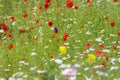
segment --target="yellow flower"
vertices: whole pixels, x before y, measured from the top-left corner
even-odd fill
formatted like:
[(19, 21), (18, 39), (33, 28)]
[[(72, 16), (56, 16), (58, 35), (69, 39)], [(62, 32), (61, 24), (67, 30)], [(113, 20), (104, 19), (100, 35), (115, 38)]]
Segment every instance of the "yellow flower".
[(90, 63), (96, 60), (96, 56), (93, 54), (89, 54), (87, 60), (88, 63)]
[(66, 54), (67, 50), (66, 46), (60, 46), (59, 51), (64, 54)]

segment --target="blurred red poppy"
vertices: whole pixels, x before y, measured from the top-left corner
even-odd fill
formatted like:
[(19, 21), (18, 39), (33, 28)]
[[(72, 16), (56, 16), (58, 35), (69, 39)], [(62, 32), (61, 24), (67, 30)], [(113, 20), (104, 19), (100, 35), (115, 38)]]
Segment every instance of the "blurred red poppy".
[(41, 10), (42, 10), (42, 6), (38, 6), (38, 9)]
[(12, 21), (16, 20), (15, 19), (14, 16), (11, 16), (10, 19)]
[(116, 44), (115, 46), (114, 44), (113, 49), (115, 49), (116, 51), (117, 48)]
[(24, 30), (20, 30), (20, 33), (26, 33), (28, 31)]
[(51, 54), (50, 59), (54, 59), (54, 56), (52, 55)]
[(9, 46), (8, 46), (9, 51), (10, 50), (15, 46), (11, 43)]
[(36, 18), (36, 24), (40, 23), (39, 22), (38, 18), (37, 20)]
[(46, 10), (47, 9), (49, 8), (49, 4), (47, 3), (46, 2), (44, 6)]
[(110, 23), (110, 26), (113, 27), (117, 24), (113, 21), (113, 22)]
[(49, 21), (51, 22), (48, 22), (49, 27), (50, 26), (53, 26), (53, 22)]
[(95, 51), (97, 56), (101, 57), (104, 56), (105, 53), (101, 50), (97, 50)]
[(120, 32), (118, 32), (118, 36), (120, 36)]
[(72, 8), (74, 4), (73, 0), (68, 0), (66, 3), (66, 7), (68, 8)]
[(78, 6), (75, 6), (74, 9), (77, 10), (78, 10)]
[(118, 0), (114, 0), (114, 3), (118, 2)]
[(66, 41), (69, 36), (68, 32), (67, 34), (66, 32), (63, 37), (63, 41)]
[(8, 27), (7, 26), (3, 21), (0, 25), (4, 31), (8, 31)]
[(12, 38), (12, 36), (13, 36), (11, 32), (10, 34), (9, 32), (8, 37)]
[(88, 0), (87, 1), (87, 3), (90, 3), (92, 1)]
[(87, 42), (86, 44), (86, 48), (90, 48), (91, 46), (91, 42)]
[(100, 64), (104, 66), (102, 67), (106, 67), (107, 66), (107, 62), (103, 62)]
[(24, 16), (22, 17), (27, 18), (28, 16), (28, 14), (26, 13), (22, 15)]
[(53, 0), (45, 0), (45, 3), (49, 3)]
[(100, 44), (100, 46), (99, 44), (100, 48), (104, 48), (104, 44)]
[(27, 2), (29, 0), (24, 0), (24, 2)]

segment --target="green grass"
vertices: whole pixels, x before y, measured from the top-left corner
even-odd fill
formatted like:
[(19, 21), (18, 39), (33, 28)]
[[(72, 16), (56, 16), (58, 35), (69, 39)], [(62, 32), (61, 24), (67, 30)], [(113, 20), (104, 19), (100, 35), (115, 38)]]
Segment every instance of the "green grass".
[[(120, 54), (118, 54), (119, 50), (120, 38), (117, 34), (120, 32), (120, 26), (119, 28), (120, 23), (119, 21), (120, 17), (119, 12), (120, 14), (119, 5), (120, 7), (120, 2), (116, 3), (113, 2), (113, 0), (110, 0), (110, 2), (107, 2), (107, 0), (101, 0), (100, 4), (96, 0), (92, 0), (92, 2), (93, 6), (89, 7), (85, 0), (74, 0), (74, 5), (80, 6), (79, 7), (78, 11), (72, 8), (69, 9), (65, 7), (66, 1), (68, 0), (54, 0), (50, 3), (50, 7), (47, 9), (44, 8), (44, 0), (28, 0), (28, 2), (24, 2), (23, 0), (8, 0), (10, 1), (4, 0), (5, 1), (0, 0), (0, 23), (5, 22), (9, 29), (7, 33), (12, 33), (14, 37), (10, 38), (8, 36), (4, 36), (2, 35), (6, 32), (0, 34), (0, 41), (2, 44), (0, 47), (0, 79), (4, 78), (5, 80), (9, 80), (9, 78), (13, 75), (18, 72), (22, 72), (25, 73), (21, 76), (15, 76), (15, 79), (19, 77), (24, 79), (22, 80), (57, 80), (57, 79), (53, 79), (54, 77), (59, 79), (60, 80), (66, 80), (65, 76), (61, 75), (61, 71), (65, 70), (58, 67), (61, 65), (56, 63), (52, 60), (49, 57), (53, 55), (55, 60), (58, 59), (64, 60), (62, 64), (69, 64), (73, 66), (78, 63), (81, 66), (77, 68), (77, 73), (81, 73), (78, 75), (76, 80), (85, 80), (87, 76), (88, 77), (93, 76), (92, 80), (112, 80), (120, 78), (119, 73), (120, 75), (119, 69), (120, 71), (120, 62), (116, 60), (114, 65), (110, 62), (113, 58), (118, 59), (120, 56)], [(103, 50), (106, 49), (110, 50), (110, 52), (106, 52), (104, 56), (100, 59), (97, 55), (97, 60), (90, 64), (89, 65), (86, 61), (88, 57), (88, 54), (92, 53), (96, 54), (95, 53), (95, 51), (90, 51), (89, 49), (85, 47), (85, 46), (87, 42), (91, 42), (92, 45), (91, 48), (102, 50), (99, 46), (100, 43), (103, 43), (105, 47)], [(66, 43), (70, 43), (67, 46), (67, 51), (66, 55), (61, 54), (58, 47), (62, 46), (64, 33), (68, 33), (69, 35), (68, 39), (67, 39)], [(93, 67), (97, 65), (101, 65), (103, 61), (107, 62), (107, 66), (97, 69), (93, 69)], [(96, 71), (100, 71), (107, 72), (108, 76), (107, 77), (98, 75), (99, 74), (93, 73)], [(54, 35), (54, 29), (53, 31), (54, 26), (58, 27), (58, 34), (55, 35), (55, 39), (50, 37)], [(47, 22), (51, 21), (54, 23), (53, 27), (49, 27), (47, 23)], [(13, 22), (9, 20), (10, 15), (15, 17), (15, 21)], [(10, 43), (14, 44), (14, 45), (13, 49), (9, 50), (8, 47)], [(37, 70), (42, 70), (47, 71), (43, 74), (37, 73)], [(23, 29), (27, 31), (28, 32), (20, 34), (19, 29)], [(102, 42), (96, 42), (95, 39), (100, 37), (102, 38)], [(119, 68), (116, 70), (111, 70), (109, 69), (114, 66), (116, 66)], [(110, 24), (113, 21), (117, 24), (113, 27), (111, 27)], [(23, 18), (23, 16), (24, 12), (25, 13), (29, 14), (27, 18)], [(43, 8), (41, 11), (37, 9), (40, 4)], [(89, 50), (87, 54), (83, 55), (82, 56), (84, 50)], [(105, 56), (110, 56), (110, 60), (107, 61), (106, 61)], [(21, 61), (26, 61), (24, 62), (29, 64), (28, 65), (24, 64), (20, 64)], [(119, 47), (115, 50), (113, 48), (114, 44), (115, 45)], [(36, 54), (35, 56), (31, 56), (32, 51), (33, 52), (37, 53)], [(37, 25), (35, 22), (36, 18), (37, 20), (38, 18), (39, 22)], [(31, 26), (35, 26), (33, 30), (29, 30)], [(31, 71), (31, 67), (36, 67), (35, 70)], [(89, 66), (89, 70), (85, 71), (84, 68), (85, 68)], [(92, 34), (88, 35), (87, 36), (86, 32), (90, 32)], [(108, 16), (108, 20), (104, 20), (106, 16)], [(36, 41), (34, 38), (36, 35), (38, 38)], [(60, 8), (57, 7), (58, 3), (60, 4)], [(117, 36), (110, 36), (110, 34), (113, 34)], [(104, 33), (100, 33), (103, 29)], [(36, 8), (36, 11), (31, 9)], [(66, 57), (67, 59), (65, 60), (62, 59)], [(28, 76), (24, 78), (22, 78), (26, 75)], [(77, 41), (81, 40), (80, 41), (82, 42), (75, 42)], [(33, 14), (37, 14), (34, 17)], [(40, 26), (40, 23), (42, 23), (42, 26)], [(58, 41), (57, 43), (57, 39), (61, 39)], [(20, 42), (22, 39), (23, 43)], [(112, 43), (112, 42), (116, 42), (117, 43)], [(11, 24), (15, 23), (15, 25)], [(38, 31), (41, 30), (41, 32)], [(70, 56), (69, 58), (67, 57)]]

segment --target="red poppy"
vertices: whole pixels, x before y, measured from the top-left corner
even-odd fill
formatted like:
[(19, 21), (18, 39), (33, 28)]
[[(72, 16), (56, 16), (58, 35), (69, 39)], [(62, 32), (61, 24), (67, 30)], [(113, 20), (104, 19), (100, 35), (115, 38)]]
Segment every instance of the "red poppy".
[(49, 3), (53, 0), (45, 0), (45, 3)]
[(49, 27), (50, 26), (53, 26), (53, 22), (49, 21), (51, 22), (48, 22)]
[(24, 2), (27, 2), (29, 0), (24, 0)]
[(120, 36), (120, 32), (118, 32), (118, 36)]
[(54, 59), (54, 56), (52, 55), (51, 54), (50, 59)]
[(113, 22), (110, 23), (110, 26), (113, 27), (117, 24), (113, 21)]
[(101, 57), (104, 56), (105, 53), (101, 50), (97, 50), (95, 51), (97, 56)]
[(67, 34), (66, 32), (63, 37), (63, 41), (66, 41), (69, 36), (68, 32)]
[(10, 50), (15, 46), (11, 43), (9, 46), (8, 46), (9, 51)]
[(59, 7), (57, 8), (60, 8), (60, 4), (56, 5)]
[(78, 6), (75, 6), (74, 9), (77, 10), (78, 10)]
[(118, 0), (114, 0), (114, 3), (118, 2)]
[(47, 9), (49, 8), (49, 4), (47, 3), (46, 2), (44, 6), (46, 10)]
[(86, 48), (90, 48), (91, 46), (91, 42), (87, 42), (86, 44)]
[(104, 44), (100, 44), (100, 46), (99, 44), (100, 48), (104, 48)]
[(92, 5), (91, 1), (90, 3), (89, 1), (88, 6), (91, 7)]
[(7, 26), (3, 21), (0, 25), (4, 31), (8, 31), (8, 27)]
[(34, 30), (34, 26), (31, 26), (30, 29), (33, 30)]
[(109, 56), (106, 56), (106, 60), (109, 60)]
[(92, 5), (92, 4), (91, 0), (87, 0), (86, 2), (87, 2), (89, 7), (93, 6)]
[(9, 32), (8, 37), (12, 38), (13, 35), (10, 33)]
[(20, 33), (26, 33), (26, 30), (20, 30)]
[(27, 18), (28, 16), (28, 14), (26, 13), (22, 15), (24, 16), (22, 17)]
[(51, 38), (55, 38), (55, 35), (52, 35)]
[(36, 18), (36, 24), (40, 23), (39, 22), (38, 18), (37, 20)]
[(41, 10), (42, 10), (42, 6), (38, 6), (38, 9)]
[(113, 49), (115, 49), (116, 51), (117, 48), (116, 44), (115, 46), (114, 44)]
[(92, 0), (87, 0), (87, 3), (90, 3), (91, 1)]
[(16, 20), (15, 19), (14, 16), (11, 16), (10, 19), (12, 21)]
[(66, 3), (66, 7), (68, 8), (72, 8), (74, 4), (73, 0), (68, 0)]
[(103, 62), (100, 64), (104, 67), (108, 66), (107, 65), (107, 62)]

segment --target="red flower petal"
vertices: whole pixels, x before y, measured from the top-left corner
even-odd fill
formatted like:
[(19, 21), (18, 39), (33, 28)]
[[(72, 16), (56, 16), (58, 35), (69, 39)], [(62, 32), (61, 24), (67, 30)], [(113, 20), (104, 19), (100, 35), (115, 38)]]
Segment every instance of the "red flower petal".
[(91, 46), (91, 42), (87, 42), (86, 44), (86, 48), (90, 48)]
[(104, 44), (100, 44), (100, 46), (99, 44), (100, 48), (104, 48)]
[(36, 24), (40, 23), (39, 22), (38, 18), (37, 20), (36, 18)]
[(46, 10), (47, 9), (49, 8), (49, 4), (47, 3), (46, 2), (44, 6)]
[(87, 1), (87, 3), (90, 3), (92, 1), (88, 0)]
[(118, 36), (120, 36), (120, 32), (118, 32)]
[(8, 27), (7, 26), (3, 21), (0, 25), (4, 31), (8, 31)]
[(100, 64), (104, 66), (102, 67), (106, 67), (107, 66), (107, 62), (103, 62)]
[(66, 32), (63, 37), (63, 41), (66, 41), (69, 36), (68, 32), (67, 34)]
[(104, 52), (100, 50), (97, 50), (95, 51), (97, 56), (101, 57), (104, 56), (105, 53)]
[(51, 54), (50, 59), (54, 59), (54, 56), (52, 55)]
[(38, 6), (38, 9), (41, 10), (42, 10), (42, 6)]
[(15, 46), (11, 43), (9, 46), (8, 46), (9, 51), (10, 50)]
[(74, 10), (78, 10), (78, 6), (73, 7), (76, 9)]
[(109, 60), (109, 56), (106, 56), (106, 60)]
[(20, 30), (20, 33), (26, 33), (28, 31), (24, 30)]
[(10, 33), (9, 32), (8, 37), (12, 38), (13, 35)]
[(68, 8), (72, 8), (74, 4), (73, 0), (68, 0), (66, 3), (66, 7)]
[(14, 16), (11, 16), (10, 19), (12, 21), (16, 20), (15, 19)]
[(24, 2), (27, 2), (29, 0), (24, 0)]
[(117, 48), (116, 44), (115, 46), (114, 44), (113, 49), (115, 49), (116, 51)]
[(24, 16), (22, 17), (27, 18), (28, 16), (28, 14), (26, 13), (22, 15)]
[(50, 3), (52, 0), (45, 0), (46, 3)]
[(110, 26), (113, 27), (117, 24), (113, 21), (113, 22), (110, 23)]
[(118, 2), (118, 0), (114, 0), (114, 3)]
[(49, 27), (50, 26), (53, 26), (53, 22), (48, 22)]

